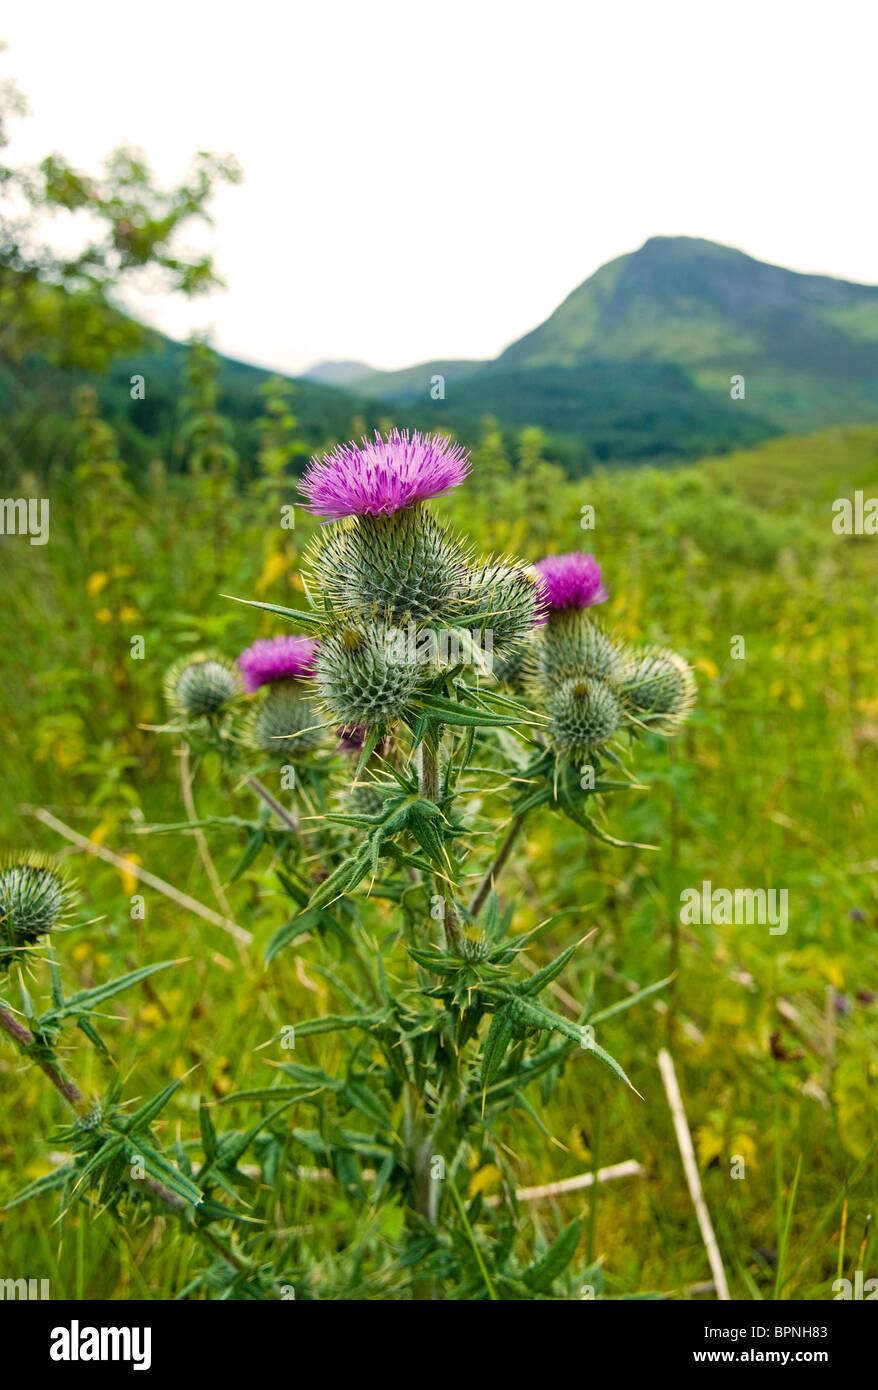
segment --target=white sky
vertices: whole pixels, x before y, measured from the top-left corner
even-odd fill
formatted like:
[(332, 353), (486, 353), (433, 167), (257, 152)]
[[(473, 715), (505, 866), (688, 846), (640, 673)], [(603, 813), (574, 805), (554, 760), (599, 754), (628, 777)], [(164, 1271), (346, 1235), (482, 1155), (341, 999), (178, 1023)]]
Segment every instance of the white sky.
[(543, 319), (566, 294), (604, 262), (657, 234), (703, 235), (797, 269), (877, 282), (875, 76), (878, 7), (870, 0), (730, 0), (524, 0), (212, 0), (29, 1), (8, 11), (1, 31), (12, 45), (0, 68), (18, 79), (35, 114), (20, 124), (11, 154), (30, 160), (56, 148), (82, 167), (95, 168), (108, 148), (125, 141), (141, 146), (163, 179), (179, 178), (195, 148), (235, 152), (245, 168), (245, 182), (216, 198), (213, 244), (229, 290), (193, 306), (152, 299), (149, 318), (175, 336), (209, 325), (222, 351), (291, 372), (322, 358), (354, 358), (390, 368), (433, 357), (490, 356)]

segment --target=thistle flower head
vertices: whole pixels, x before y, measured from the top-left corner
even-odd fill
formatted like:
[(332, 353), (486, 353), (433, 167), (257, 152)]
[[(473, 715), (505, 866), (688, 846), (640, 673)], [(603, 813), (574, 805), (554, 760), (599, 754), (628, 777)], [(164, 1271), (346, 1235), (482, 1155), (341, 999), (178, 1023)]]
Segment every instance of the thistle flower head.
[(634, 659), (630, 670), (620, 687), (620, 692), (625, 703), (641, 722), (657, 724), (661, 727), (671, 728), (685, 721), (695, 702), (697, 689), (693, 672), (684, 659), (671, 649), (651, 648)]
[(550, 718), (549, 737), (556, 750), (565, 757), (578, 758), (594, 753), (611, 740), (624, 722), (625, 712), (620, 699), (610, 686), (595, 678), (580, 676), (564, 680), (551, 695), (547, 703), (547, 711)]
[(309, 500), (309, 510), (330, 520), (356, 515), (387, 516), (421, 501), (443, 494), (463, 481), (470, 469), (468, 454), (464, 447), (439, 434), (430, 436), (394, 429), (384, 438), (376, 431), (374, 441), (363, 438), (359, 446), (352, 441), (311, 462), (299, 484), (299, 489)]
[(299, 680), (293, 678), (272, 681), (254, 709), (248, 721), (245, 734), (248, 744), (283, 763), (315, 747), (322, 741), (323, 732), (320, 712), (308, 692), (309, 687)]
[(337, 628), (323, 640), (315, 664), (314, 675), (315, 691), (334, 721), (346, 726), (386, 727), (402, 717), (416, 697), (436, 675), (435, 669), (409, 653), (405, 643), (399, 643), (393, 628), (377, 623), (361, 627), (347, 626)]
[(269, 683), (290, 679), (302, 679), (310, 676), (318, 643), (303, 635), (278, 635), (271, 639), (259, 639), (239, 655), (238, 662), (242, 675), (245, 689), (252, 692)]
[(582, 609), (605, 602), (609, 596), (602, 579), (600, 566), (591, 554), (580, 552), (565, 554), (548, 556), (534, 566), (541, 579), (543, 602), (550, 615), (558, 611), (568, 609)]
[(194, 718), (216, 714), (227, 704), (239, 695), (241, 688), (240, 677), (235, 666), (222, 657), (205, 654), (197, 654), (180, 661), (170, 668), (165, 678), (165, 694), (169, 704), (180, 714)]
[(74, 895), (65, 876), (49, 857), (34, 852), (26, 852), (6, 857), (0, 864), (0, 969), (5, 969), (41, 937), (60, 924), (72, 903)]

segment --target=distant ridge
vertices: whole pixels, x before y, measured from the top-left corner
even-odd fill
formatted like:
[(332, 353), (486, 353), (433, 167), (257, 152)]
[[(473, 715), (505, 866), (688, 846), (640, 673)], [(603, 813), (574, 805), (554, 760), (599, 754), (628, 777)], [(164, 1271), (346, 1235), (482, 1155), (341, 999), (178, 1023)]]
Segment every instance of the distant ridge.
[(353, 360), (335, 361), (328, 360), (314, 364), (302, 374), (303, 379), (310, 380), (326, 385), (343, 386), (353, 385), (358, 379), (375, 374), (376, 369), (365, 363)]
[[(878, 286), (795, 272), (759, 261), (741, 251), (698, 238), (660, 236), (602, 266), (579, 286), (543, 321), (491, 360), (435, 359), (399, 371), (381, 372), (360, 361), (320, 362), (292, 382), (291, 410), (296, 422), (298, 469), (315, 449), (388, 424), (452, 432), (468, 445), (476, 444), (486, 416), (496, 419), (511, 455), (521, 430), (535, 425), (544, 433), (547, 454), (575, 473), (601, 464), (672, 463), (741, 450), (777, 435), (801, 435), (838, 426), (878, 423)], [(78, 384), (93, 382), (106, 418), (118, 429), (133, 467), (145, 467), (160, 456), (173, 468), (182, 466), (181, 406), (186, 347), (151, 331), (135, 356), (114, 361), (103, 375), (46, 368), (36, 420), (49, 438)], [(243, 473), (251, 470), (260, 446), (260, 420), (271, 372), (221, 356), (219, 370), (220, 408), (228, 419)], [(12, 409), (18, 388), (11, 376), (0, 373), (0, 412)], [(130, 398), (130, 374), (143, 373), (149, 384), (145, 399)]]

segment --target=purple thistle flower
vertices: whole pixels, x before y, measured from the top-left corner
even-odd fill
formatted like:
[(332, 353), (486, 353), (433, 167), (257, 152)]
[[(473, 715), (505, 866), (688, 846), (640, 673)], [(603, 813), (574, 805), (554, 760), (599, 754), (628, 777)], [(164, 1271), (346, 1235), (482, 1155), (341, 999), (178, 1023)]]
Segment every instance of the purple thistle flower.
[(602, 579), (600, 566), (591, 554), (574, 552), (564, 555), (552, 555), (537, 563), (534, 567), (539, 575), (543, 610), (549, 614), (563, 609), (582, 609), (605, 602), (609, 596)]
[(385, 440), (376, 430), (374, 441), (363, 438), (360, 447), (353, 442), (338, 447), (319, 461), (314, 457), (299, 483), (299, 490), (310, 500), (308, 509), (330, 520), (338, 520), (351, 515), (388, 515), (421, 501), (441, 495), (462, 482), (470, 470), (468, 450), (440, 434), (425, 437), (420, 432), (394, 429)]
[(259, 639), (239, 655), (238, 660), (246, 690), (252, 692), (269, 683), (287, 679), (301, 679), (310, 677), (318, 646), (317, 642), (303, 635), (280, 635), (270, 639)]

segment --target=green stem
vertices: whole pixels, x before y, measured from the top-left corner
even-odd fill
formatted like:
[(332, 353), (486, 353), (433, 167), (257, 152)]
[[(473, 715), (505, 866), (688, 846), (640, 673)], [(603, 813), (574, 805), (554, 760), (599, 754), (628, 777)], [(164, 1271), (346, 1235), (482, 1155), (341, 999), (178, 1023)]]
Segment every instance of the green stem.
[(281, 804), (256, 776), (252, 775), (248, 778), (248, 783), (255, 792), (289, 829), (298, 836), (299, 833), (299, 825), (296, 817)]
[(599, 1100), (595, 1108), (594, 1121), (594, 1131), (592, 1147), (592, 1183), (587, 1232), (587, 1248), (586, 1261), (589, 1266), (593, 1265), (595, 1257), (595, 1244), (597, 1211), (599, 1188), (598, 1175), (600, 1164), (601, 1123), (601, 1106)]
[(469, 911), (472, 917), (476, 916), (506, 863), (512, 849), (524, 825), (527, 813), (525, 812), (516, 817), (495, 859), (485, 875), (478, 889), (471, 902)]
[(36, 1040), (27, 1027), (20, 1023), (10, 1011), (0, 1005), (0, 1028), (14, 1041), (20, 1052), (38, 1065), (62, 1097), (78, 1115), (86, 1114), (90, 1108), (89, 1102), (75, 1083), (64, 1075), (49, 1056), (37, 1047)]
[[(439, 751), (438, 741), (432, 736), (427, 734), (419, 746), (417, 760), (419, 790), (422, 797), (437, 804), (441, 803), (441, 789)], [(456, 947), (460, 937), (460, 918), (451, 887), (437, 875), (434, 880), (436, 891), (443, 901), (443, 920), (447, 943)]]
[(481, 1272), (491, 1301), (499, 1301), (496, 1291), (489, 1275), (462, 1202), (452, 1178), (449, 1173), (446, 1179), (455, 1204)]

